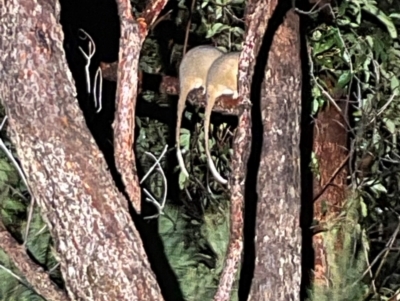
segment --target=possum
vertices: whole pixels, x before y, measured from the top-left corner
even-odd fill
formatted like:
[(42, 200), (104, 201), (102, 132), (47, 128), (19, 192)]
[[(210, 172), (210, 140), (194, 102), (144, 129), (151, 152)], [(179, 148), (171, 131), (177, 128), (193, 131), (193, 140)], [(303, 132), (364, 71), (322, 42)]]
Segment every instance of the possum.
[(210, 154), (209, 145), (209, 131), (211, 114), (217, 98), (223, 95), (232, 95), (232, 98), (238, 98), (238, 68), (240, 52), (230, 52), (232, 53), (225, 54), (217, 58), (213, 63), (209, 69), (206, 82), (206, 104), (204, 124), (205, 140), (205, 149), (209, 167), (215, 179), (222, 184), (226, 184), (227, 180), (222, 177), (218, 172)]
[(185, 165), (180, 147), (180, 131), (183, 113), (187, 97), (191, 90), (203, 87), (204, 94), (205, 92), (207, 75), (211, 66), (215, 60), (224, 54), (222, 51), (212, 46), (198, 46), (187, 52), (182, 59), (179, 69), (179, 85), (180, 89), (177, 112), (176, 137), (176, 152), (179, 165), (181, 170), (187, 178), (189, 175)]

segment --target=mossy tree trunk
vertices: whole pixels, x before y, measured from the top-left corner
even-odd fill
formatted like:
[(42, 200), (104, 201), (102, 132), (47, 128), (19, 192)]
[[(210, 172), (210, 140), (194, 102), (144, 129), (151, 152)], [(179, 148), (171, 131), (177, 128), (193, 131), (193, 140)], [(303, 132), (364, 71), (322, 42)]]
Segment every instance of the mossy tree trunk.
[[(329, 97), (335, 101), (337, 105), (333, 105), (332, 101), (325, 97), (326, 104), (318, 113), (314, 121), (313, 151), (317, 165), (314, 169), (313, 182), (313, 219), (317, 224), (313, 238), (312, 243), (314, 251), (314, 262), (313, 281), (315, 285), (326, 286), (327, 280), (331, 278), (328, 272), (331, 266), (337, 263), (328, 261), (328, 257), (333, 258), (333, 254), (328, 254), (334, 250), (339, 255), (339, 250), (343, 250), (343, 232), (336, 236), (323, 234), (332, 229), (327, 229), (327, 224), (337, 219), (343, 211), (343, 206), (346, 200), (348, 188), (347, 185), (348, 169), (348, 165), (350, 154), (348, 147), (349, 115), (349, 100), (345, 90), (338, 87), (337, 79), (327, 73), (321, 72), (317, 77), (323, 82)], [(333, 17), (330, 11), (326, 5), (331, 5), (331, 0), (325, 0), (317, 4), (322, 9), (321, 14), (328, 20)], [(333, 243), (325, 240), (332, 239), (335, 236)], [(313, 4), (318, 1), (310, 1)]]
[[(318, 165), (318, 176), (314, 175), (314, 218), (319, 224), (318, 231), (313, 237), (313, 246), (315, 255), (314, 280), (315, 284), (325, 284), (328, 277), (329, 264), (334, 264), (328, 262), (327, 257), (326, 243), (322, 231), (330, 229), (324, 229), (325, 222), (338, 218), (342, 211), (344, 202), (346, 198), (347, 186), (347, 165), (349, 152), (347, 148), (347, 132), (344, 126), (345, 122), (343, 112), (339, 112), (334, 106), (329, 106), (318, 113), (315, 123), (313, 149)], [(335, 250), (341, 250), (343, 242), (339, 238), (335, 244)]]

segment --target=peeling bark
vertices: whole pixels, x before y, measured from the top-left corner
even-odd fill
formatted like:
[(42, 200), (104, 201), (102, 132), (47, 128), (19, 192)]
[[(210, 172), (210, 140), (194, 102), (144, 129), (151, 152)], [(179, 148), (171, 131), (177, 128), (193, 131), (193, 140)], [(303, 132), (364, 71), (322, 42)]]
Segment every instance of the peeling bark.
[(143, 248), (141, 239), (130, 218), (126, 201), (116, 188), (105, 161), (88, 129), (75, 97), (76, 93), (72, 77), (68, 69), (62, 45), (63, 33), (54, 16), (54, 10), (51, 5), (43, 5), (47, 1), (23, 0), (0, 0), (0, 60), (2, 68), (0, 72), (0, 96), (9, 118), (9, 133), (34, 196), (40, 207), (43, 217), (50, 229), (60, 261), (62, 273), (69, 297), (74, 300), (163, 300), (161, 293)]
[[(261, 112), (264, 131), (261, 159), (258, 176), (257, 188), (259, 199), (257, 206), (256, 229), (256, 255), (254, 275), (249, 300), (272, 300), (276, 301), (299, 300), (300, 296), (301, 268), (301, 248), (300, 209), (300, 131), (301, 75), (299, 24), (299, 18), (293, 11), (289, 11), (274, 35), (268, 57), (267, 67), (261, 93)], [(269, 1), (269, 11), (266, 15), (271, 16), (279, 1)]]

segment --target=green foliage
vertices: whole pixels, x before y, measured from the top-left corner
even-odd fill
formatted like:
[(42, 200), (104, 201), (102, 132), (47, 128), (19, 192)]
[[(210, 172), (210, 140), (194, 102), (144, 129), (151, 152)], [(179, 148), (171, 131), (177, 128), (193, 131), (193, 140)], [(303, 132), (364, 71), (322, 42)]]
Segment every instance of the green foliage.
[[(204, 300), (211, 300), (217, 288), (219, 275), (220, 275), (227, 246), (227, 237), (229, 237), (229, 216), (228, 212), (229, 208), (220, 208), (220, 211), (207, 213), (202, 222), (192, 218), (182, 212), (182, 210), (168, 205), (164, 215), (159, 217), (159, 232), (163, 241), (165, 252), (172, 267), (178, 277), (185, 300), (189, 301)], [(236, 293), (231, 299), (231, 301), (237, 301)]]
[[(200, 18), (202, 22), (193, 24), (193, 33), (199, 36), (203, 36), (207, 39), (212, 39), (222, 50), (229, 51), (240, 50), (244, 32), (244, 22), (240, 19), (244, 12), (244, 0), (206, 0), (202, 1), (196, 1), (196, 6), (194, 10), (195, 14), (194, 19)], [(185, 13), (190, 9), (185, 7), (185, 1), (181, 0), (178, 5), (185, 10), (181, 12), (184, 17), (178, 19), (178, 24), (185, 24), (187, 21), (188, 14)]]
[[(29, 283), (23, 278), (23, 276), (18, 274), (18, 271), (10, 260), (6, 253), (0, 249), (0, 263), (2, 268), (0, 268), (0, 300), (9, 301), (44, 301), (44, 299), (39, 296), (32, 291), (29, 287)], [(18, 281), (21, 279), (23, 282)], [(14, 275), (10, 274), (13, 273)]]
[[(206, 181), (205, 175), (206, 161), (201, 155), (196, 153), (204, 161), (203, 166), (197, 165), (193, 167), (195, 173), (201, 174), (198, 179), (200, 189), (188, 186), (188, 182), (185, 184), (189, 192), (193, 192), (192, 201), (186, 202), (184, 193), (181, 200), (168, 200), (162, 214), (158, 217), (159, 227), (159, 234), (163, 242), (165, 254), (178, 278), (185, 300), (198, 300), (200, 295), (203, 300), (211, 300), (218, 284), (219, 276), (221, 272), (229, 236), (229, 208), (227, 204), (227, 198), (224, 193), (211, 197), (200, 181)], [(145, 155), (146, 151), (153, 153), (156, 157), (160, 155), (168, 137), (168, 127), (156, 121), (146, 118), (136, 118), (140, 129), (136, 145), (137, 156), (145, 172), (153, 165), (154, 161)], [(182, 147), (191, 148), (204, 153), (202, 123), (197, 123), (193, 135), (195, 139), (189, 139), (190, 135), (188, 130), (183, 129)], [(165, 188), (160, 174), (155, 173), (141, 186), (147, 188), (160, 201)], [(168, 161), (164, 158), (160, 163), (164, 171), (169, 169)], [(236, 300), (238, 296), (234, 295), (231, 300)], [(199, 144), (195, 148), (191, 143)], [(172, 149), (174, 156), (176, 150)], [(217, 199), (221, 200), (215, 203)]]
[(145, 53), (145, 56), (142, 56), (140, 61), (139, 64), (140, 69), (147, 73), (154, 74), (154, 73), (158, 73), (160, 71), (159, 69), (162, 63), (158, 54), (160, 50), (158, 45), (154, 39), (146, 39), (143, 44), (141, 52)]
[[(342, 229), (337, 234), (329, 231), (327, 235), (329, 249), (338, 235), (357, 241), (361, 238), (364, 252), (369, 252), (370, 260), (376, 263), (368, 274), (371, 279), (364, 279), (365, 283), (373, 283), (370, 292), (360, 283), (349, 286), (360, 275), (358, 255), (353, 252), (342, 254), (334, 254), (335, 249), (330, 249), (328, 256), (338, 256), (331, 259), (340, 269), (331, 274), (330, 291), (314, 287), (315, 300), (362, 300), (367, 297), (373, 300), (387, 300), (400, 288), (399, 283), (400, 271), (397, 267), (398, 253), (390, 252), (384, 257), (375, 257), (383, 252), (389, 242), (393, 240), (393, 231), (398, 225), (400, 198), (399, 148), (398, 137), (400, 126), (399, 99), (400, 57), (400, 45), (398, 41), (399, 14), (400, 4), (392, 1), (354, 0), (345, 0), (340, 2), (340, 6), (324, 11), (330, 17), (320, 19), (315, 14), (316, 25), (310, 31), (308, 41), (310, 52), (312, 78), (313, 114), (317, 113), (323, 106), (336, 104), (339, 99), (347, 100), (352, 117), (351, 121), (344, 125), (351, 136), (350, 153), (355, 155), (351, 159), (350, 189), (353, 195), (357, 195), (355, 203), (363, 218), (358, 223), (350, 224), (346, 220), (338, 221), (334, 228)], [(370, 248), (365, 245), (366, 236), (370, 241)], [(360, 225), (369, 231), (360, 231)], [(382, 233), (377, 241), (377, 233)], [(313, 161), (313, 167), (319, 164)], [(346, 269), (346, 264), (352, 267)]]

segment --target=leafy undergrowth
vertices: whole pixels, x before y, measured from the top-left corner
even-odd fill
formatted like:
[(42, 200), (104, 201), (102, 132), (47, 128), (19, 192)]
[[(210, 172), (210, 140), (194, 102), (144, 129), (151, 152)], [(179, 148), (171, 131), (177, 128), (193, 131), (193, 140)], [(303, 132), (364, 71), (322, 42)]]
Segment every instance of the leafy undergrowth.
[[(229, 230), (228, 207), (212, 214), (207, 214), (203, 224), (195, 221), (178, 210), (168, 206), (164, 215), (159, 218), (159, 223), (160, 235), (162, 238), (168, 259), (179, 280), (182, 292), (186, 301), (207, 300), (212, 300), (218, 284), (218, 280), (222, 267), (227, 245), (227, 239), (229, 236)], [(233, 301), (237, 300), (237, 290), (231, 299)]]

